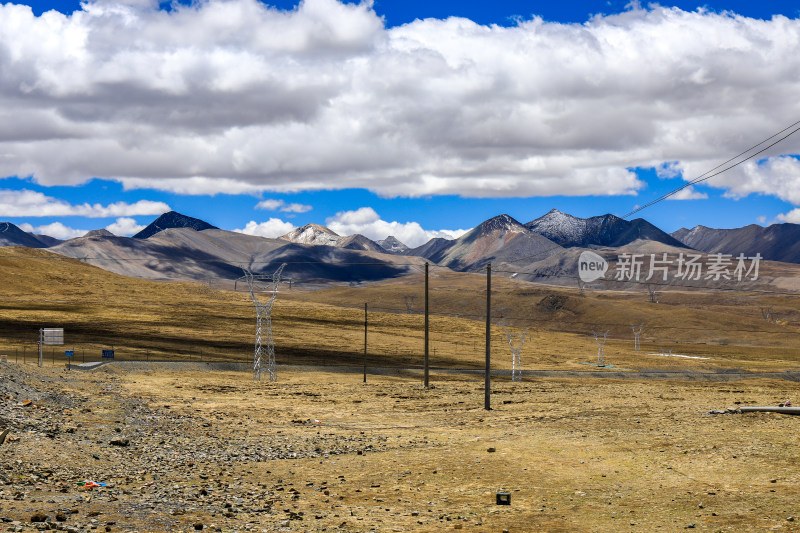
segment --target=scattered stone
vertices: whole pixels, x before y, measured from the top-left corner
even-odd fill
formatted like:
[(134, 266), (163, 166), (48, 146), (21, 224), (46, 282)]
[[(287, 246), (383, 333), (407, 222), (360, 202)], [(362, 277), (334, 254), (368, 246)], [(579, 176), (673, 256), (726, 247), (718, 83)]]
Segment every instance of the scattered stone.
[(487, 450), (487, 452), (492, 453), (496, 452), (496, 448), (494, 447), (489, 447)]
[(41, 512), (36, 512), (31, 516), (30, 521), (32, 523), (42, 523), (47, 521), (47, 515)]
[(125, 447), (129, 446), (130, 442), (128, 438), (117, 438), (119, 439), (114, 439), (109, 442), (109, 444), (116, 446)]

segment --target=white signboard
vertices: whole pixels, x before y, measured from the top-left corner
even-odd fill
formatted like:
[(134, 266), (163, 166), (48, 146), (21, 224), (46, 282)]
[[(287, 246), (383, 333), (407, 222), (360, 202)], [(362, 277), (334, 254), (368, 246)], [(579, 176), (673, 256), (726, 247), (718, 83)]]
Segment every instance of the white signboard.
[(63, 328), (42, 328), (42, 341), (44, 345), (60, 345), (64, 344), (63, 336), (64, 338)]

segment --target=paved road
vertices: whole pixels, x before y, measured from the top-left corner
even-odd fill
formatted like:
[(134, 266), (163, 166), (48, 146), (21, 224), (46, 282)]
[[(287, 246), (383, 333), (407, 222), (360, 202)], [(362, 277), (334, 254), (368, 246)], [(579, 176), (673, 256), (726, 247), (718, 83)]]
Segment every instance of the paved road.
[[(653, 379), (691, 381), (710, 381), (727, 382), (748, 379), (779, 379), (800, 382), (800, 370), (793, 369), (782, 372), (750, 372), (742, 370), (728, 370), (717, 372), (676, 371), (654, 370), (624, 370), (612, 368), (599, 368), (595, 370), (522, 370), (522, 376), (529, 378), (582, 378), (596, 378), (630, 380), (646, 380)], [(128, 371), (151, 370), (159, 368), (174, 369), (252, 372), (252, 363), (237, 362), (199, 361), (184, 362), (170, 361), (131, 361), (115, 360), (104, 362), (75, 365), (71, 368), (82, 370), (95, 370), (109, 364)], [(278, 365), (278, 371), (319, 371), (361, 374), (364, 367), (332, 365)], [(395, 375), (422, 376), (423, 368), (373, 367), (367, 367), (367, 375)], [(431, 367), (430, 374), (461, 375), (483, 375), (484, 371), (479, 369), (449, 368)], [(510, 377), (511, 370), (492, 370), (492, 377)]]

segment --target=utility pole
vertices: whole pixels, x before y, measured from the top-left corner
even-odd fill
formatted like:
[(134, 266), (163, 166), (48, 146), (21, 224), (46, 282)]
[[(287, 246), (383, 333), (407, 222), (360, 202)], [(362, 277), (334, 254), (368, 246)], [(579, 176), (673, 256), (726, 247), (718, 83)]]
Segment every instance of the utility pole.
[(491, 380), (490, 373), (491, 351), (491, 262), (487, 266), (486, 311), (485, 368), (485, 410), (491, 410)]
[(424, 386), (427, 390), (429, 387), (429, 263), (425, 262), (425, 305), (424, 334)]
[(363, 383), (367, 383), (367, 342), (368, 322), (367, 315), (368, 309), (368, 305), (365, 301), (364, 308), (364, 349), (363, 372)]

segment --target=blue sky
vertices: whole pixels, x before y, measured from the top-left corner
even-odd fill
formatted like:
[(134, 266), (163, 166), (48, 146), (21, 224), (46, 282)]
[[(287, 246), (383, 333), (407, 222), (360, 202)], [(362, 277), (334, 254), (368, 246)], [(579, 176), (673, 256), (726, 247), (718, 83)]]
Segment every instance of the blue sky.
[[(0, 5), (0, 133), (0, 219), (64, 239), (101, 226), (129, 235), (169, 208), (225, 228), (273, 237), (309, 222), (328, 225), (340, 233), (360, 232), (376, 240), (392, 233), (414, 246), (434, 236), (452, 237), (501, 212), (527, 222), (554, 208), (582, 217), (611, 213), (621, 215), (671, 190), (800, 119), (799, 9), (791, 2), (679, 2), (637, 6), (626, 2), (437, 2), (377, 0), (372, 5), (329, 0), (281, 1), (268, 8), (254, 0), (211, 0), (195, 5), (156, 5), (147, 0), (97, 0), (89, 3), (41, 2)], [(667, 231), (693, 226), (736, 227), (753, 223), (800, 222), (800, 132), (746, 164), (637, 214)]]

